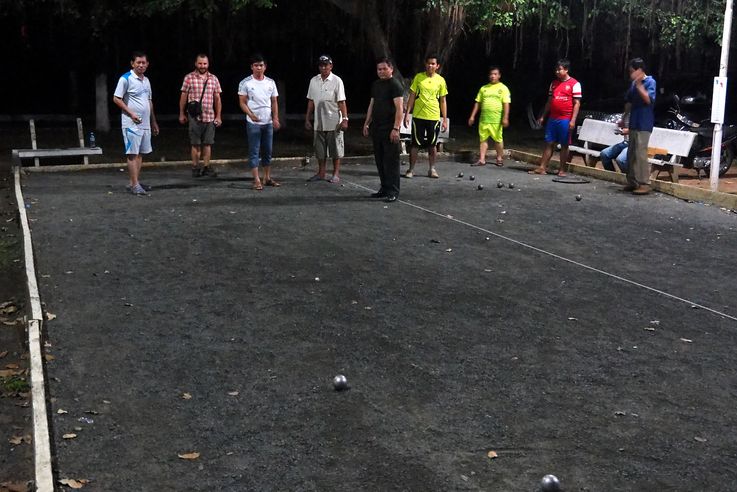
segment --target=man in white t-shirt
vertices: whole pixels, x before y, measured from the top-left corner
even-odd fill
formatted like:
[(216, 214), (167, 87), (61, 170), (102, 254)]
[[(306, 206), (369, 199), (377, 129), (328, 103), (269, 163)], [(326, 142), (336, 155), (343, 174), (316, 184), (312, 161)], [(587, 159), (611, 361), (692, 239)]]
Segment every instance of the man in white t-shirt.
[(131, 70), (120, 77), (114, 93), (113, 103), (121, 109), (121, 123), (130, 182), (127, 188), (130, 192), (136, 195), (146, 195), (148, 187), (139, 183), (139, 177), (142, 164), (142, 155), (152, 153), (151, 135), (158, 135), (159, 129), (154, 112), (151, 86), (148, 78), (144, 75), (149, 64), (146, 54), (141, 52), (134, 52), (131, 57)]
[[(307, 96), (308, 103), (305, 119), (305, 129), (314, 131), (313, 143), (318, 164), (318, 172), (308, 181), (320, 181), (326, 178), (326, 162), (329, 155), (333, 161), (333, 175), (328, 181), (336, 184), (340, 182), (339, 172), (340, 166), (340, 160), (344, 154), (344, 131), (348, 126), (348, 116), (344, 86), (341, 78), (332, 73), (333, 61), (329, 55), (321, 55), (318, 61), (319, 74), (310, 80)], [(314, 111), (314, 125), (309, 121)]]
[[(251, 66), (252, 74), (241, 81), (238, 90), (240, 108), (246, 115), (246, 122), (249, 147), (249, 164), (253, 177), (253, 190), (263, 190), (264, 185), (276, 187), (280, 184), (271, 178), (270, 165), (272, 154), (273, 131), (280, 128), (277, 99), (279, 95), (274, 80), (265, 76), (266, 64), (264, 57), (260, 53), (251, 57)], [(264, 169), (263, 182), (259, 176), (259, 158), (261, 154), (260, 164)]]

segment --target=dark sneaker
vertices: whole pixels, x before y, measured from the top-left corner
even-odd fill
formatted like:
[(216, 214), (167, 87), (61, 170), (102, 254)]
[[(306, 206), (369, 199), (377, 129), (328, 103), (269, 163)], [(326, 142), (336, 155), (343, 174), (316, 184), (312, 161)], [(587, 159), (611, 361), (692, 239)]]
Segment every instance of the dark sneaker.
[(378, 191), (378, 192), (373, 193), (369, 196), (372, 198), (386, 198), (388, 195), (382, 191)]
[(201, 172), (201, 176), (206, 177), (217, 177), (218, 175), (217, 171), (215, 171), (215, 169), (210, 166), (206, 166), (204, 167), (203, 167)]
[(203, 175), (203, 171), (202, 168), (197, 167), (193, 167), (192, 170), (192, 177), (194, 178), (198, 178), (202, 176)]

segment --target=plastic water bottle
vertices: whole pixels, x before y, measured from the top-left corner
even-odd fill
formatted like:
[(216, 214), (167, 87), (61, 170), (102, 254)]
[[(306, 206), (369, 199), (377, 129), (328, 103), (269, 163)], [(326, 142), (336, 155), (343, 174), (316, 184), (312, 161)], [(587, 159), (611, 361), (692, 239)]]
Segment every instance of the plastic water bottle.
[(94, 133), (95, 132), (90, 132), (89, 135), (89, 144), (90, 148), (95, 148), (96, 146), (96, 137)]

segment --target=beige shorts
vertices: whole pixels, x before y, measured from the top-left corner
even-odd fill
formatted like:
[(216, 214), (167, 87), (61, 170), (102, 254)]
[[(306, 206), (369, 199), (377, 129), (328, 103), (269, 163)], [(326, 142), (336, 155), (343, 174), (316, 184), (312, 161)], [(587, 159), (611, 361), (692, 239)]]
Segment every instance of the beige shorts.
[(344, 131), (315, 131), (314, 134), (313, 144), (316, 158), (319, 160), (324, 160), (328, 158), (335, 159), (341, 159), (344, 155)]

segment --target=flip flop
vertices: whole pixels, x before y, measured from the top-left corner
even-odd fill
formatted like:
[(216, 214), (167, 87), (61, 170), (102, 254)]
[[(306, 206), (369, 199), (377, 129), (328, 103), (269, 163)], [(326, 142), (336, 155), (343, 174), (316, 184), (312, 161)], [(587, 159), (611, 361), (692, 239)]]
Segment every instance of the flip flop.
[(322, 181), (325, 179), (323, 178), (316, 174), (317, 175), (314, 175), (307, 180), (309, 182), (313, 182)]
[(476, 163), (472, 164), (471, 163), (471, 167), (481, 167), (486, 165), (486, 162), (477, 161)]
[(504, 165), (504, 164), (503, 160), (497, 160), (495, 163), (496, 166), (499, 167), (503, 167)]
[(272, 179), (267, 179), (264, 184), (267, 186), (276, 187), (282, 186), (279, 183)]
[(527, 172), (529, 173), (527, 174), (532, 174), (543, 175), (547, 173), (546, 169), (536, 168)]
[(252, 189), (253, 190), (260, 191), (264, 189), (263, 185), (260, 183), (256, 184), (253, 184)]

